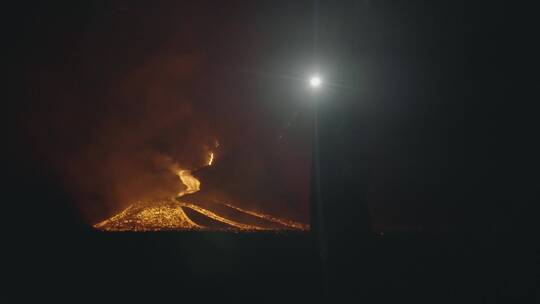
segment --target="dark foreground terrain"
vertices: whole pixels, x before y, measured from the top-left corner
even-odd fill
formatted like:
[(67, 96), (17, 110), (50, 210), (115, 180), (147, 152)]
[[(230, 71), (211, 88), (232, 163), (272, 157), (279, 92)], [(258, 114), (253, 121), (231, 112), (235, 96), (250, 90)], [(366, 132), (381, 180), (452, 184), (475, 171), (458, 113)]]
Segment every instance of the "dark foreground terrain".
[[(360, 252), (352, 262), (345, 252), (342, 259), (328, 263), (324, 269), (335, 275), (323, 276), (321, 264), (310, 233), (230, 233), (202, 232), (108, 233), (89, 230), (78, 234), (37, 232), (23, 244), (25, 251), (16, 261), (14, 278), (19, 284), (46, 296), (102, 300), (107, 302), (113, 299), (123, 303), (133, 300), (170, 300), (177, 302), (195, 301), (202, 303), (218, 300), (223, 303), (246, 302), (254, 303), (325, 302), (330, 303), (341, 302), (352, 296), (350, 303), (367, 301), (371, 303), (487, 303), (494, 301), (496, 295), (492, 286), (488, 258), (480, 259), (481, 244), (468, 243), (465, 237), (434, 236), (405, 234), (377, 236), (364, 240), (365, 244), (351, 244), (351, 248)], [(23, 291), (15, 298), (23, 298), (29, 295)]]

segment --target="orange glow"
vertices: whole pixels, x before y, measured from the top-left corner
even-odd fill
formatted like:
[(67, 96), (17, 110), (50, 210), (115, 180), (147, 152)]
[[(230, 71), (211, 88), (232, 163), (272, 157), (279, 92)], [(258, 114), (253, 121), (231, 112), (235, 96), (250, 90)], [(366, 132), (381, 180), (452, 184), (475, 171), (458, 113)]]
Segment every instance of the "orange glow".
[(180, 203), (180, 206), (192, 209), (206, 216), (215, 220), (229, 225), (240, 230), (268, 230), (264, 228), (254, 225), (243, 224), (226, 218), (219, 215), (209, 210), (190, 203)]
[(309, 229), (309, 225), (304, 224), (288, 220), (282, 219), (269, 215), (252, 211), (247, 210), (228, 204), (223, 204), (231, 208), (244, 213), (260, 218), (264, 219), (268, 221), (283, 225), (283, 226), (288, 227), (292, 229), (304, 230), (308, 230)]
[(207, 165), (207, 166), (211, 166), (213, 164), (214, 158), (214, 153), (212, 152), (211, 151), (209, 155), (209, 159)]
[(177, 173), (182, 183), (186, 186), (186, 190), (184, 190), (179, 193), (178, 192), (178, 197), (184, 196), (185, 195), (194, 193), (200, 190), (200, 181), (192, 175), (190, 170), (179, 170)]
[(93, 226), (95, 228), (106, 231), (151, 231), (174, 230), (191, 230), (201, 228), (198, 224), (194, 223), (185, 213), (183, 209), (177, 207), (174, 201), (155, 202), (151, 207), (140, 202), (132, 205), (118, 214)]
[[(212, 230), (253, 231), (276, 230), (309, 230), (309, 225), (299, 223), (265, 214), (243, 209), (227, 203), (220, 204), (251, 217), (250, 224), (243, 223), (239, 220), (232, 219), (216, 210), (211, 210), (192, 203), (183, 201), (183, 197), (199, 191), (201, 183), (196, 177), (192, 175), (192, 171), (175, 167), (171, 169), (179, 178), (186, 189), (179, 192), (176, 197), (158, 201), (146, 202), (138, 202), (108, 219), (94, 225), (94, 228), (105, 231), (154, 231), (177, 230)], [(225, 228), (218, 229), (206, 227), (197, 223), (186, 214), (187, 209), (194, 211), (208, 219), (221, 223)], [(214, 161), (214, 153), (210, 151), (206, 166), (211, 166)], [(220, 144), (216, 140), (216, 146)], [(275, 225), (269, 225), (269, 221)]]

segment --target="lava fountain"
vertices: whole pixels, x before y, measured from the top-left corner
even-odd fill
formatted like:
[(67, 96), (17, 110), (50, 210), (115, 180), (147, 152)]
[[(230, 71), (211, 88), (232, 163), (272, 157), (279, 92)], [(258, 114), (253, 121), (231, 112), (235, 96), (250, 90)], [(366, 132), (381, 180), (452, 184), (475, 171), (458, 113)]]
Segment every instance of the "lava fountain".
[[(93, 226), (94, 228), (104, 231), (180, 231), (185, 230), (228, 231), (250, 231), (309, 230), (309, 225), (277, 217), (267, 214), (246, 210), (225, 202), (202, 206), (194, 202), (185, 201), (185, 196), (199, 191), (201, 183), (193, 174), (191, 170), (172, 168), (175, 173), (186, 188), (174, 197), (163, 200), (148, 202), (136, 202), (121, 212)], [(214, 153), (210, 152), (205, 166), (211, 166), (214, 162)]]

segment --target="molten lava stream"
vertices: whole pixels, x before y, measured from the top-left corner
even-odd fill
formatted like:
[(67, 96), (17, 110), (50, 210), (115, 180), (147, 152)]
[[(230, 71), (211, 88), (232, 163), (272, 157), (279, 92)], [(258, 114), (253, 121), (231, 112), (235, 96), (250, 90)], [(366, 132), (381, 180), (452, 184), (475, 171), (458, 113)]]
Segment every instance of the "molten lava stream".
[[(192, 174), (190, 170), (180, 169), (176, 169), (175, 172), (186, 189), (178, 193), (177, 197), (172, 197), (165, 200), (150, 202), (138, 202), (130, 206), (126, 209), (108, 219), (94, 225), (94, 228), (105, 231), (152, 231), (175, 230), (224, 230), (222, 229), (214, 229), (198, 224), (187, 215), (184, 208), (192, 210), (212, 220), (225, 224), (226, 230), (254, 231), (275, 230), (309, 230), (309, 225), (279, 218), (269, 215), (246, 210), (226, 203), (221, 203), (222, 205), (259, 220), (260, 224), (254, 224), (242, 223), (241, 221), (229, 218), (223, 214), (219, 215), (217, 211), (202, 207), (197, 204), (182, 201), (181, 198), (186, 195), (194, 193), (200, 190), (200, 181)], [(212, 165), (214, 158), (214, 154), (210, 152), (207, 166)], [(274, 223), (279, 227), (270, 227), (263, 222), (266, 221)]]

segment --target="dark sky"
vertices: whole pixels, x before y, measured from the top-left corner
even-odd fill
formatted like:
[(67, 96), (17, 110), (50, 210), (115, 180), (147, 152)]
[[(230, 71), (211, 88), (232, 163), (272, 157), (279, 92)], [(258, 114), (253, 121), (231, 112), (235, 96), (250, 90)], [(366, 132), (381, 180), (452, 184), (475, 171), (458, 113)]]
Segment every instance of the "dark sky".
[[(468, 93), (468, 42), (477, 35), (467, 31), (467, 5), (459, 1), (321, 1), (317, 6), (315, 1), (205, 1), (166, 2), (94, 1), (90, 3), (27, 4), (14, 8), (14, 63), (18, 67), (14, 79), (21, 80), (14, 104), (14, 122), (18, 131), (14, 138), (14, 163), (47, 179), (47, 183), (66, 192), (86, 219), (96, 220), (134, 199), (155, 197), (179, 190), (174, 177), (165, 170), (173, 162), (193, 168), (204, 162), (205, 149), (217, 139), (221, 142), (213, 182), (246, 207), (258, 208), (306, 220), (308, 205), (309, 168), (311, 157), (311, 97), (302, 78), (316, 67), (328, 82), (339, 83), (340, 87), (325, 88), (321, 110), (343, 107), (353, 125), (343, 137), (364, 156), (347, 158), (364, 182), (366, 201), (375, 229), (410, 229), (447, 230), (462, 221), (467, 210), (465, 191), (459, 184), (464, 174), (465, 101)], [(244, 189), (238, 189), (239, 180), (248, 181)], [(218, 179), (228, 175), (227, 183)]]

